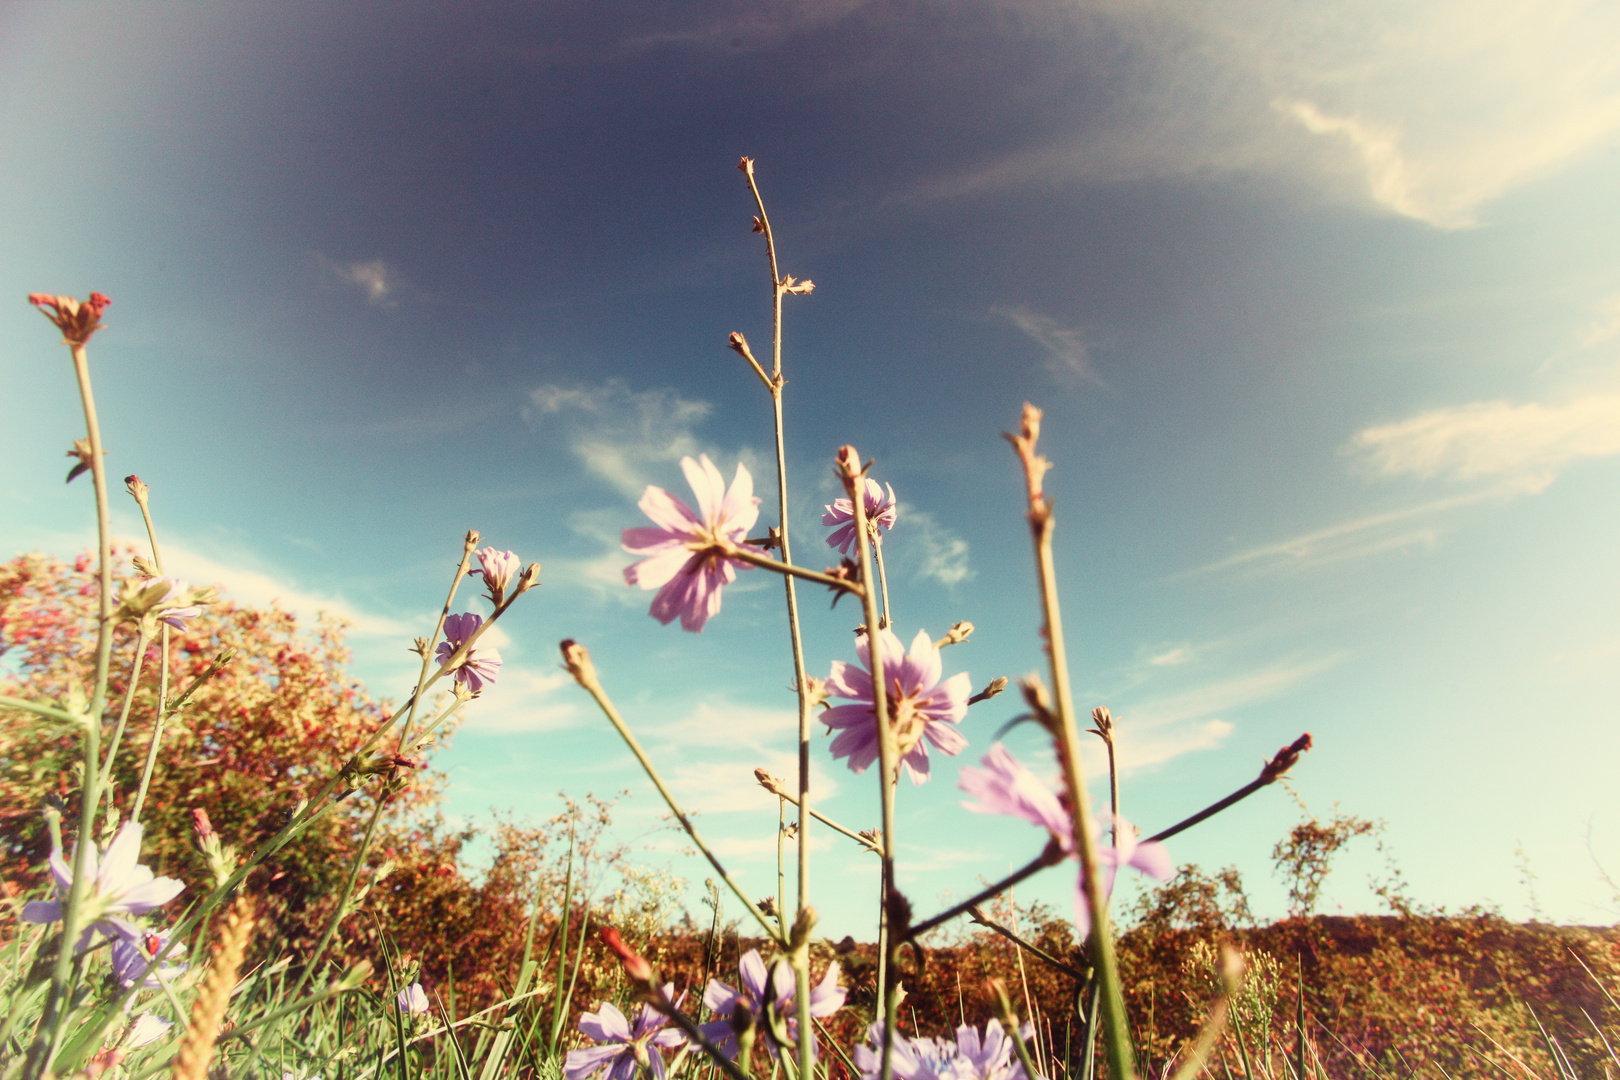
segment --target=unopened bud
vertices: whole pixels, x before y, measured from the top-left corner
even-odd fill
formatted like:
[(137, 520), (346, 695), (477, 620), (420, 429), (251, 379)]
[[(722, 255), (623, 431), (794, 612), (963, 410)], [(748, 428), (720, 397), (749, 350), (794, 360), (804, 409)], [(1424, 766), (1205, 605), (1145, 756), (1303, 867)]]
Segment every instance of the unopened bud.
[(847, 493), (852, 500), (863, 497), (856, 492), (857, 480), (862, 479), (863, 471), (858, 451), (851, 445), (846, 445), (840, 448), (835, 458), (835, 474), (843, 483)]
[(786, 782), (774, 776), (761, 766), (753, 771), (758, 783), (766, 790), (781, 797), (788, 797), (788, 792), (786, 786)]
[(624, 943), (618, 931), (610, 926), (600, 931), (601, 940), (619, 957), (627, 976), (643, 990), (649, 992), (653, 991), (657, 985), (657, 973), (647, 960)]
[(150, 488), (136, 475), (132, 474), (125, 478), (126, 490), (140, 505), (146, 505)]
[(476, 530), (469, 530), (464, 538), (464, 543), (466, 551), (470, 552), (476, 549), (481, 539), (480, 533)]
[(564, 660), (564, 666), (582, 687), (590, 689), (598, 684), (597, 675), (587, 649), (571, 639), (565, 639), (560, 645)]
[(191, 810), (194, 829), (200, 842), (206, 843), (215, 833), (209, 816), (205, 808), (197, 807)]

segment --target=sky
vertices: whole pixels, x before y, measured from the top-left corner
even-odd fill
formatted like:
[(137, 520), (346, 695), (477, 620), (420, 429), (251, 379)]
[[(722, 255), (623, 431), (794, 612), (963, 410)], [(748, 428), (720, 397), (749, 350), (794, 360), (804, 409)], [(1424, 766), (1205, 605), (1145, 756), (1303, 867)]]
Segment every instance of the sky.
[[(1357, 2), (1085, 0), (715, 0), (588, 3), (14, 3), (0, 10), (0, 291), (1, 548), (72, 554), (95, 543), (90, 487), (61, 481), (82, 417), (65, 351), (24, 294), (105, 292), (114, 301), (90, 354), (111, 474), (144, 477), (170, 567), (237, 600), (346, 617), (358, 676), (396, 701), (413, 685), (409, 640), (432, 625), (469, 529), (543, 567), (543, 583), (498, 624), (502, 672), (439, 758), (454, 820), (547, 819), (568, 795), (620, 793), (616, 830), (638, 858), (686, 876), (694, 915), (704, 879), (627, 750), (558, 664), (559, 639), (584, 642), (624, 714), (751, 896), (775, 892), (775, 807), (752, 768), (792, 775), (796, 719), (781, 589), (764, 571), (742, 574), (701, 636), (659, 625), (624, 579), (620, 536), (648, 484), (686, 495), (680, 458), (706, 452), (727, 476), (744, 463), (775, 517), (770, 399), (725, 340), (770, 341), (769, 276), (738, 158), (753, 156), (786, 272), (817, 286), (787, 301), (784, 361), (790, 520), (797, 559), (815, 569), (836, 561), (819, 523), (838, 446), (853, 443), (901, 502), (885, 548), (901, 639), (972, 620), (974, 639), (943, 654), (978, 685), (1042, 668), (1037, 598), (1016, 462), (1003, 440), (1026, 400), (1040, 407), (1076, 699), (1118, 718), (1125, 816), (1154, 832), (1252, 779), (1262, 760), (1306, 730), (1316, 742), (1291, 779), (1173, 841), (1175, 862), (1239, 868), (1263, 917), (1287, 907), (1271, 848), (1303, 812), (1383, 820), (1383, 850), (1358, 840), (1329, 877), (1323, 911), (1382, 911), (1367, 882), (1400, 868), (1417, 903), (1595, 925), (1615, 921), (1620, 860), (1620, 547), (1620, 7), (1602, 0)], [(965, 752), (899, 793), (900, 883), (924, 915), (1035, 856), (1042, 838), (1021, 821), (966, 812), (955, 778), (1021, 710), (1012, 693), (970, 710)], [(828, 935), (871, 938), (876, 860), (822, 829), (811, 835), (813, 896)], [(817, 736), (812, 797), (851, 829), (878, 824), (876, 771), (854, 776)], [(857, 609), (803, 589), (809, 671), (852, 660)], [(1017, 894), (1067, 911), (1069, 886), (1055, 870)], [(1005, 741), (1044, 776), (1055, 764), (1025, 724)], [(115, 492), (115, 531), (139, 536), (136, 507)]]

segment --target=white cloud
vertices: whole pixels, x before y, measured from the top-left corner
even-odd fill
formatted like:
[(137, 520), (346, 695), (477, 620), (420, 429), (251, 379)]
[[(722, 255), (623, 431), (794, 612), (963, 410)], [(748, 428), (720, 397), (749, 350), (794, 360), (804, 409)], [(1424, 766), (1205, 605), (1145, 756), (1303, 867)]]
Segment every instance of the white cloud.
[[(1121, 773), (1156, 765), (1177, 756), (1218, 745), (1234, 728), (1222, 715), (1281, 694), (1305, 679), (1328, 669), (1338, 662), (1339, 657), (1324, 657), (1276, 667), (1137, 702), (1125, 701), (1114, 713)], [(1088, 756), (1088, 773), (1106, 773), (1105, 755)]]
[(466, 733), (476, 735), (553, 731), (572, 726), (580, 720), (581, 713), (574, 681), (568, 673), (559, 669), (534, 669), (506, 663), (501, 668), (499, 681), (484, 690), (477, 700), (464, 707), (463, 714), (466, 718), (461, 730)]
[(1089, 347), (1080, 331), (1023, 306), (993, 308), (992, 313), (1006, 319), (1009, 323), (1036, 343), (1047, 353), (1046, 365), (1051, 373), (1061, 381), (1070, 382), (1092, 381), (1100, 383), (1101, 379), (1091, 364)]
[(1180, 665), (1194, 659), (1193, 651), (1189, 647), (1182, 646), (1170, 649), (1152, 656), (1148, 659), (1148, 663), (1152, 666), (1158, 667)]
[(1540, 491), (1550, 484), (1564, 467), (1580, 459), (1620, 454), (1620, 394), (1595, 393), (1573, 398), (1561, 404), (1481, 402), (1432, 410), (1399, 422), (1365, 429), (1353, 437), (1352, 448), (1363, 453), (1376, 471), (1389, 476), (1446, 477), (1461, 480), (1500, 478), (1528, 491)]
[(422, 632), (415, 624), (363, 611), (341, 598), (303, 590), (287, 583), (271, 573), (226, 562), (188, 547), (167, 543), (163, 547), (165, 571), (197, 584), (219, 585), (227, 599), (262, 608), (274, 601), (304, 619), (311, 620), (320, 612), (326, 612), (348, 621), (351, 636), (393, 636), (408, 639)]
[[(631, 499), (639, 499), (648, 484), (667, 487), (679, 482), (679, 472), (668, 467), (682, 458), (706, 452), (693, 431), (712, 412), (710, 403), (686, 398), (671, 389), (633, 390), (621, 380), (610, 379), (597, 386), (542, 385), (531, 391), (522, 417), (536, 427), (558, 425), (586, 469)], [(761, 475), (756, 456), (746, 449), (737, 455), (710, 454), (729, 481), (739, 456), (756, 477)]]
[(973, 577), (975, 572), (969, 564), (969, 543), (952, 530), (939, 524), (930, 512), (915, 509), (907, 504), (899, 504), (895, 529), (886, 535), (886, 568), (893, 574), (900, 565), (911, 565), (913, 581), (934, 580), (949, 588)]
[[(658, 760), (672, 762), (666, 766), (675, 795), (695, 809), (708, 814), (745, 812), (757, 814), (774, 812), (775, 797), (760, 787), (752, 771), (759, 766), (786, 780), (797, 776), (798, 710), (738, 706), (725, 701), (701, 702), (683, 718), (645, 731), (643, 737), (659, 746)], [(811, 804), (834, 797), (839, 789), (835, 777), (827, 772), (821, 755), (812, 756)], [(724, 750), (716, 761), (713, 751)], [(707, 754), (689, 754), (694, 749)]]
[(1296, 176), (1330, 195), (1354, 198), (1441, 228), (1471, 225), (1488, 202), (1615, 139), (1620, 129), (1620, 8), (1606, 0), (1372, 0), (1353, 4), (1302, 4), (1287, 0), (1114, 0), (1069, 6), (1053, 0), (1031, 0), (1017, 9), (1033, 17), (1071, 11), (1066, 29), (1081, 61), (1099, 55), (1117, 69), (1118, 97), (1091, 108), (1060, 136), (919, 187), (912, 196), (945, 197), (1066, 177), (1117, 182), (1152, 176), (1197, 176), (1210, 172), (1253, 171)]
[(396, 295), (401, 287), (397, 272), (382, 259), (341, 263), (331, 262), (323, 256), (317, 256), (319, 262), (340, 280), (361, 290), (370, 304), (381, 307), (394, 307), (397, 303)]

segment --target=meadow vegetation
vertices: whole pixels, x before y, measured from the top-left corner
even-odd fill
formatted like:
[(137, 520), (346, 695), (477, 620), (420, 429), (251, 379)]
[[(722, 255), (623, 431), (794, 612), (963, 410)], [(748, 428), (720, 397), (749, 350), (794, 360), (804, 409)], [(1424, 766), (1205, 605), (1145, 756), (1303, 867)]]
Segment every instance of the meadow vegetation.
[[(1045, 672), (973, 686), (949, 661), (974, 628), (959, 622), (942, 636), (892, 626), (883, 534), (903, 526), (895, 494), (849, 444), (827, 451), (845, 492), (800, 551), (838, 551), (839, 564), (820, 571), (793, 559), (783, 441), (782, 305), (814, 287), (783, 273), (750, 160), (742, 162), (770, 272), (774, 338), (763, 361), (740, 334), (729, 345), (766, 393), (776, 433), (776, 523), (761, 527), (753, 476), (740, 464), (729, 481), (707, 457), (682, 461), (694, 501), (649, 486), (640, 504), (652, 524), (625, 528), (626, 584), (653, 592), (652, 617), (700, 633), (740, 571), (780, 574), (798, 702), (799, 775), (758, 780), (780, 800), (783, 839), (831, 828), (878, 860), (886, 887), (867, 942), (818, 935), (807, 844), (791, 844), (795, 892), (762, 899), (742, 892), (645, 752), (581, 642), (563, 641), (562, 662), (630, 748), (681, 830), (712, 867), (697, 917), (679, 905), (667, 870), (640, 864), (611, 839), (612, 804), (580, 792), (546, 822), (499, 821), (489, 829), (492, 869), (472, 875), (462, 855), (477, 833), (445, 823), (432, 757), (501, 671), (501, 655), (479, 639), (539, 582), (539, 568), (469, 532), (432, 634), (415, 642), (421, 674), (397, 703), (376, 699), (348, 673), (341, 625), (243, 606), (165, 575), (150, 489), (134, 474), (123, 485), (148, 524), (145, 545), (116, 548), (87, 351), (109, 299), (31, 295), (67, 343), (87, 421), (68, 481), (90, 474), (100, 547), (69, 562), (36, 552), (0, 565), (0, 795), (7, 916), (0, 926), (0, 1077), (248, 1077), (638, 1078), (989, 1080), (1396, 1077), (1610, 1077), (1618, 1066), (1620, 937), (1614, 930), (1510, 923), (1492, 911), (1438, 912), (1412, 903), (1397, 873), (1377, 885), (1389, 915), (1341, 917), (1315, 913), (1335, 855), (1346, 843), (1375, 841), (1379, 824), (1350, 816), (1304, 817), (1273, 851), (1292, 909), (1283, 921), (1256, 923), (1238, 870), (1175, 866), (1166, 842), (1281, 781), (1313, 744), (1304, 734), (1207, 810), (1146, 838), (1121, 813), (1113, 718), (1104, 706), (1082, 712), (1070, 690), (1037, 409), (1026, 405), (1011, 442), (1040, 591)], [(975, 810), (1021, 818), (1038, 857), (960, 904), (934, 914), (895, 887), (895, 801), (968, 746), (957, 727), (974, 703), (1018, 692), (1026, 721), (1048, 736), (1064, 782), (1053, 789), (996, 742), (957, 775)], [(808, 763), (817, 724), (829, 730), (831, 755), (878, 787), (884, 827), (856, 834), (812, 806)], [(851, 657), (810, 661), (800, 639), (799, 582), (850, 596), (863, 625)], [(1073, 909), (1014, 906), (1013, 886), (1041, 872), (1071, 875)], [(1126, 913), (1109, 910), (1114, 876), (1131, 871), (1161, 882)], [(1102, 752), (1110, 765), (1107, 792), (1087, 793), (1081, 755)], [(457, 601), (471, 580), (489, 605)]]

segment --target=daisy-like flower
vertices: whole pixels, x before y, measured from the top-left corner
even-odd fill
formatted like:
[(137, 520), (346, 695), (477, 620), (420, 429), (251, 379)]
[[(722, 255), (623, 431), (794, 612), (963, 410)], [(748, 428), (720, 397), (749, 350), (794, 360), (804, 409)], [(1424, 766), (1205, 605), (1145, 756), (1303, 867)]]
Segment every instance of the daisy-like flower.
[[(882, 544), (882, 532), (893, 528), (897, 517), (897, 505), (892, 485), (882, 485), (868, 477), (863, 488), (866, 516), (870, 526), (873, 544)], [(828, 545), (847, 555), (851, 547), (856, 541), (853, 501), (848, 497), (835, 500), (833, 504), (823, 506), (826, 511), (822, 519), (823, 526), (841, 526), (827, 537)]]
[[(74, 951), (84, 952), (97, 932), (134, 940), (142, 932), (123, 916), (139, 915), (159, 908), (186, 888), (182, 881), (165, 877), (156, 877), (148, 867), (138, 864), (143, 828), (136, 822), (128, 822), (119, 831), (104, 852), (89, 850), (86, 869), (90, 881), (79, 910), (85, 926)], [(48, 923), (63, 919), (63, 907), (71, 892), (74, 870), (59, 849), (51, 852), (49, 862), (57, 894), (56, 900), (27, 902), (21, 915), (25, 922)]]
[[(998, 813), (1018, 817), (1045, 828), (1066, 854), (1075, 858), (1072, 820), (1065, 797), (1034, 776), (1001, 743), (995, 743), (981, 761), (984, 769), (965, 768), (960, 771), (959, 788), (981, 800), (977, 803), (964, 802), (963, 807), (977, 812)], [(1126, 865), (1160, 881), (1166, 880), (1173, 875), (1172, 859), (1162, 843), (1139, 840), (1136, 828), (1121, 815), (1113, 821), (1113, 847), (1100, 847), (1101, 823), (1095, 814), (1090, 818), (1103, 897), (1109, 897), (1118, 868)], [(1083, 935), (1089, 932), (1090, 917), (1084, 894), (1084, 880), (1079, 880), (1076, 889), (1076, 924)]]
[[(738, 1050), (730, 1019), (739, 1003), (746, 1008), (759, 1024), (766, 995), (767, 978), (772, 981), (772, 1012), (785, 1019), (789, 1039), (797, 1039), (797, 1009), (793, 1002), (796, 993), (795, 978), (788, 964), (779, 964), (772, 976), (757, 950), (751, 950), (740, 958), (738, 966), (740, 989), (711, 978), (704, 994), (704, 1005), (720, 1019), (701, 1025), (700, 1030), (719, 1049), (735, 1060)], [(821, 981), (811, 989), (810, 1012), (815, 1019), (829, 1016), (843, 1006), (848, 992), (838, 985), (839, 966), (835, 961), (827, 969)], [(760, 1023), (767, 1035), (767, 1045), (772, 1055), (776, 1056), (779, 1050), (768, 1023)]]
[[(659, 1080), (665, 1076), (665, 1064), (659, 1048), (675, 1048), (685, 1043), (687, 1037), (680, 1030), (664, 1028), (669, 1018), (648, 1004), (643, 1005), (633, 1029), (622, 1012), (610, 1002), (602, 1002), (597, 1013), (583, 1013), (578, 1026), (580, 1031), (600, 1045), (571, 1051), (566, 1055), (564, 1071), (566, 1080), (580, 1080), (598, 1073), (606, 1073), (606, 1080), (632, 1080), (639, 1068), (646, 1068)], [(673, 999), (673, 982), (662, 987), (665, 999)], [(685, 997), (684, 993), (673, 1002), (678, 1010)]]
[[(455, 681), (467, 684), (474, 693), (481, 692), (484, 687), (496, 681), (502, 659), (497, 649), (489, 646), (475, 646), (467, 654), (461, 665), (455, 671)], [(435, 652), (435, 660), (442, 665), (482, 626), (483, 617), (475, 613), (446, 616), (444, 623), (445, 640), (439, 643)]]
[(664, 489), (649, 486), (638, 505), (656, 525), (622, 530), (623, 550), (644, 557), (624, 570), (626, 583), (646, 590), (659, 589), (649, 613), (666, 626), (679, 616), (683, 630), (700, 633), (708, 619), (721, 610), (721, 588), (735, 581), (737, 569), (751, 569), (747, 562), (727, 557), (728, 549), (740, 547), (758, 518), (760, 500), (754, 496), (751, 474), (740, 462), (728, 491), (721, 475), (705, 455), (696, 460), (683, 457), (681, 465), (698, 501), (698, 512)]
[(501, 552), (491, 546), (478, 550), (477, 555), (480, 566), (469, 571), (467, 576), (482, 576), (489, 590), (492, 602), (499, 605), (507, 589), (523, 572), (522, 562), (513, 551)]
[(398, 1011), (413, 1017), (426, 1015), (430, 1008), (430, 1003), (424, 988), (420, 982), (414, 982), (409, 986), (403, 989), (396, 995), (396, 1007)]
[[(972, 688), (969, 674), (963, 672), (942, 681), (941, 653), (926, 630), (919, 631), (907, 654), (891, 629), (880, 630), (889, 720), (897, 741), (900, 760), (916, 785), (927, 781), (930, 765), (925, 738), (943, 753), (954, 756), (968, 745), (955, 726), (965, 717)], [(862, 635), (856, 644), (861, 667), (835, 660), (825, 687), (829, 695), (854, 700), (856, 704), (833, 706), (820, 717), (831, 729), (843, 729), (830, 745), (834, 758), (847, 758), (850, 769), (858, 775), (880, 756), (868, 636)]]
[(110, 299), (98, 292), (92, 292), (88, 301), (82, 304), (75, 297), (34, 293), (28, 294), (28, 302), (35, 306), (63, 332), (64, 342), (73, 345), (83, 345), (100, 327), (101, 314), (110, 303)]
[(198, 602), (169, 607), (163, 605), (197, 599), (206, 594), (192, 590), (186, 582), (174, 579), (162, 579), (168, 583), (168, 591), (157, 607), (159, 622), (164, 623), (175, 629), (183, 630), (186, 626), (184, 620), (194, 618), (202, 614), (202, 607)]
[[(1027, 1080), (1022, 1064), (1015, 1058), (1013, 1044), (998, 1020), (992, 1019), (986, 1024), (982, 1039), (978, 1030), (969, 1024), (957, 1027), (955, 1040), (925, 1038), (906, 1039), (897, 1035), (893, 1042), (893, 1074), (903, 1080)], [(881, 1072), (882, 1026), (879, 1022), (868, 1029), (869, 1044), (855, 1047), (854, 1062), (864, 1080), (874, 1080)], [(1027, 1024), (1023, 1033), (1026, 1038), (1033, 1034), (1033, 1028)]]
[[(184, 951), (184, 945), (169, 949), (171, 935), (169, 931), (142, 931), (132, 940), (121, 936), (114, 939), (111, 951), (111, 959), (114, 974), (121, 988), (127, 989), (139, 982), (146, 988), (159, 988), (164, 981), (172, 980), (185, 971), (188, 965), (168, 959)], [(155, 960), (168, 949), (168, 956), (159, 964)]]

